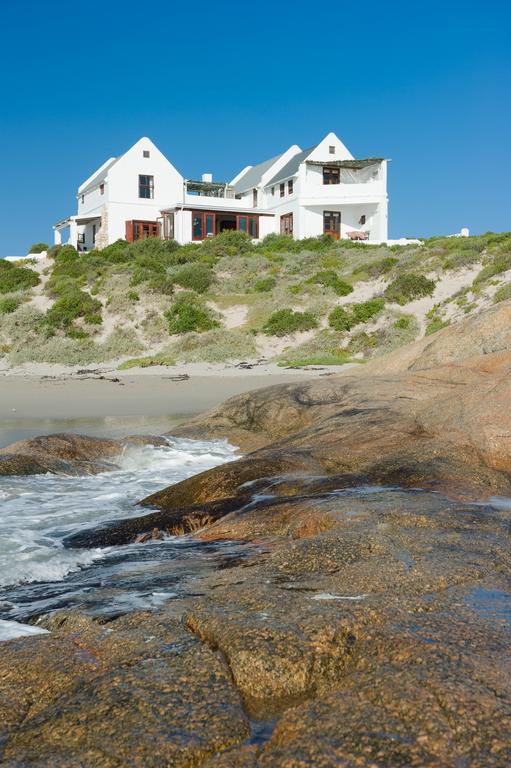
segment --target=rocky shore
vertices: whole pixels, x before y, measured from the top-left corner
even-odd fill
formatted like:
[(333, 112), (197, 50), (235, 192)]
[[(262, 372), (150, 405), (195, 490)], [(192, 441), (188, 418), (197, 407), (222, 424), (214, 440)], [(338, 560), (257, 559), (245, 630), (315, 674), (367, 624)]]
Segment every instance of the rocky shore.
[[(258, 545), (253, 554), (196, 580), (193, 595), (154, 612), (135, 612), (105, 622), (76, 611), (40, 615), (37, 624), (50, 634), (4, 642), (0, 662), (0, 751), (5, 766), (116, 768), (127, 766), (204, 766), (261, 768), (429, 766), (503, 768), (511, 764), (511, 681), (509, 661), (511, 642), (511, 303), (507, 302), (345, 375), (274, 386), (234, 398), (173, 432), (186, 437), (227, 437), (245, 451), (244, 456), (141, 499), (141, 515), (77, 533), (65, 541), (70, 548), (118, 545), (186, 532), (202, 540), (244, 540)], [(0, 453), (0, 466), (7, 472), (39, 471), (70, 472), (104, 471), (127, 442), (52, 436), (15, 445)]]

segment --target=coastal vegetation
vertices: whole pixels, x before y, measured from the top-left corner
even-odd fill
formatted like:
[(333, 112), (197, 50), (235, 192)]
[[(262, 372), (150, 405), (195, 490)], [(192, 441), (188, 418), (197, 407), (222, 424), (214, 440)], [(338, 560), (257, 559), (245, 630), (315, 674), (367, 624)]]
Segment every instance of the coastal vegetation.
[(35, 261), (14, 262), (0, 261), (0, 349), (8, 365), (32, 362), (79, 364), (108, 361), (121, 365), (134, 359), (165, 360), (167, 365), (193, 360), (219, 362), (266, 359), (285, 365), (342, 364), (348, 360), (365, 361), (511, 297), (511, 233), (489, 233), (475, 237), (434, 237), (419, 245), (391, 246), (335, 241), (327, 236), (296, 241), (282, 235), (271, 235), (255, 245), (244, 233), (226, 232), (201, 244), (179, 246), (176, 242), (153, 239), (129, 243), (121, 239), (102, 250), (80, 254), (70, 245), (49, 247), (47, 256)]

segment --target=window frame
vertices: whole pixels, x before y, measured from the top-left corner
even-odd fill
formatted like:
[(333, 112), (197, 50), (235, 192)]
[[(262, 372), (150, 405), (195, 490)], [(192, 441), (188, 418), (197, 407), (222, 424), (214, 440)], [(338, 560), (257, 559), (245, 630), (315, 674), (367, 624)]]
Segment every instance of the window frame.
[(340, 185), (340, 168), (337, 166), (332, 166), (324, 165), (322, 171), (323, 181), (323, 185), (327, 186), (336, 185)]
[(280, 183), (280, 196), (281, 198), (285, 196), (285, 182), (281, 182), (283, 183)]
[[(142, 174), (138, 174), (138, 199), (154, 199), (154, 175)], [(141, 194), (143, 190), (147, 190), (149, 194)], [(146, 179), (146, 182), (142, 182), (142, 179)]]
[(288, 195), (292, 195), (294, 190), (294, 181), (293, 179), (289, 179), (287, 183), (288, 189)]
[(104, 195), (105, 185), (104, 183), (100, 183), (99, 188), (100, 195)]

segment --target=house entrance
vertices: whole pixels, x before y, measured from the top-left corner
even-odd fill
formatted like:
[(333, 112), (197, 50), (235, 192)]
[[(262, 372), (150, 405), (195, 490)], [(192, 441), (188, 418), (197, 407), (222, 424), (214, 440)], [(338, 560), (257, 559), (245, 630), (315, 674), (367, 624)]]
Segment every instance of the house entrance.
[(337, 211), (323, 211), (323, 234), (329, 234), (333, 239), (338, 240), (340, 237), (341, 213)]

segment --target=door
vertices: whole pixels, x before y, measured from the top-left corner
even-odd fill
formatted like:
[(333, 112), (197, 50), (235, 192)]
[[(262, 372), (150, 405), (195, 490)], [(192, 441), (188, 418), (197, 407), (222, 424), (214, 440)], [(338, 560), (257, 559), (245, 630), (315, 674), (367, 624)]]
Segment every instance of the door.
[(330, 235), (333, 239), (337, 240), (340, 238), (340, 234), (341, 216), (340, 212), (334, 211), (324, 211), (323, 216), (323, 233)]
[(280, 221), (280, 230), (281, 234), (293, 237), (293, 214), (289, 213), (281, 216)]

